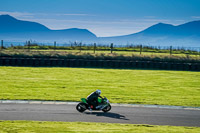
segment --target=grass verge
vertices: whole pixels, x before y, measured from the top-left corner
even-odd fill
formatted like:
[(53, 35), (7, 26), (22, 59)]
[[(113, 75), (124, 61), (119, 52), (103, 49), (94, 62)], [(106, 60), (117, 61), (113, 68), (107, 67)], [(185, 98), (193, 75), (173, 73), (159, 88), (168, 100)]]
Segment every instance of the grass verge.
[(167, 126), (163, 126), (145, 125), (125, 124), (117, 124), (101, 123), (97, 123), (77, 122), (51, 122), (31, 121), (0, 121), (0, 132), (3, 133), (8, 133), (10, 132), (14, 133), (21, 132), (19, 133), (28, 132), (46, 133), (51, 132), (72, 132), (70, 133), (77, 132), (85, 133), (92, 132), (100, 132), (119, 133), (123, 132), (123, 133), (127, 132), (142, 133), (140, 132), (157, 133), (198, 133), (200, 132), (200, 128), (198, 127), (187, 127)]
[(110, 55), (109, 51), (101, 52), (103, 51), (97, 51), (95, 54), (90, 51), (81, 51), (83, 52), (77, 51), (69, 51), (57, 50), (53, 51), (51, 50), (37, 51), (31, 50), (33, 51), (13, 50), (15, 51), (6, 50), (2, 50), (4, 51), (0, 51), (0, 57), (11, 57), (18, 58), (16, 57), (29, 58), (52, 58), (71, 59), (78, 59), (97, 60), (114, 60), (133, 61), (148, 61), (163, 62), (167, 62), (186, 63), (199, 63), (200, 61), (200, 57), (199, 55), (179, 54), (175, 54), (171, 55), (164, 53), (153, 53), (145, 52), (141, 55), (137, 52), (130, 52), (124, 51), (114, 52), (111, 54)]
[(134, 70), (112, 69), (100, 69), (78, 68), (43, 68), (21, 67), (0, 67), (0, 99), (6, 99), (10, 100), (14, 99), (25, 100), (57, 100), (76, 101), (80, 101), (80, 98), (85, 97), (97, 89), (102, 89), (102, 95), (104, 95), (113, 103), (122, 103), (145, 104), (168, 105), (187, 106), (200, 107), (200, 72), (174, 71), (141, 70)]

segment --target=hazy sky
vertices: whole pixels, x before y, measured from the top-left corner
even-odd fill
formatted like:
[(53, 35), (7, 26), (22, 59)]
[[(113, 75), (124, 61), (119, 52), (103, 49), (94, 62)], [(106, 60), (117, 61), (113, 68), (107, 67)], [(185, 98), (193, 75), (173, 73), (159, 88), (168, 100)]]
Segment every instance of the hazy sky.
[(168, 23), (176, 25), (195, 20), (200, 20), (200, 0), (0, 0), (0, 14), (8, 14), (13, 16), (19, 19), (33, 21), (38, 22), (46, 26), (51, 29), (83, 28), (91, 31), (98, 36), (113, 36), (129, 34), (137, 32), (142, 30), (150, 26), (159, 22)]

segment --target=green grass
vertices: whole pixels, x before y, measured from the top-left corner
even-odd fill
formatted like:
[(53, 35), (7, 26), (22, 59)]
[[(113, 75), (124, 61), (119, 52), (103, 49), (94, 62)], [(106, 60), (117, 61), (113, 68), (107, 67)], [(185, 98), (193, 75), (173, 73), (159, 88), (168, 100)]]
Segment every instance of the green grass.
[[(64, 46), (55, 46), (57, 47), (51, 46), (44, 46), (36, 44), (32, 44), (28, 47), (29, 46), (20, 46), (10, 47), (6, 48), (9, 50), (24, 49), (41, 50), (72, 50), (81, 51), (79, 50), (87, 51), (91, 52), (94, 51), (94, 45), (85, 45), (79, 46), (81, 45)], [(165, 47), (165, 49), (159, 48), (159, 47), (143, 46), (142, 48), (142, 52), (160, 53), (170, 53), (170, 47)], [(199, 54), (197, 47), (196, 50), (187, 50), (187, 48), (182, 47), (173, 47), (172, 52), (176, 54), (195, 54), (193, 55)], [(121, 51), (140, 52), (140, 45), (134, 46), (132, 44), (132, 46), (125, 47), (127, 46), (121, 47), (113, 47), (113, 51)], [(105, 51), (109, 51), (111, 50), (110, 45), (104, 45), (99, 46), (96, 46), (96, 50), (103, 52)]]
[[(93, 54), (94, 52), (94, 50), (72, 50), (56, 49), (57, 50), (49, 49), (30, 49), (30, 51), (35, 52), (41, 53), (41, 52), (45, 53), (52, 52), (59, 54), (64, 52), (67, 53), (88, 53)], [(151, 56), (149, 55), (160, 56), (170, 56), (170, 53), (168, 52), (163, 52), (147, 51), (142, 51), (142, 53), (141, 54), (144, 55)], [(188, 56), (195, 57), (199, 57), (200, 55), (199, 53), (191, 54), (193, 53), (183, 52), (179, 52), (175, 51), (171, 53), (173, 54), (172, 55), (179, 57), (184, 57), (190, 55)], [(130, 50), (126, 51), (113, 51), (113, 53), (126, 56), (132, 56), (133, 54), (138, 55), (140, 55), (140, 51), (133, 51)], [(18, 52), (24, 53), (28, 51), (28, 49), (6, 49), (8, 50), (3, 50), (5, 53)], [(95, 53), (98, 54), (109, 54), (111, 53), (110, 50), (96, 50)]]
[(90, 132), (91, 133), (95, 132), (112, 133), (124, 133), (128, 132), (139, 133), (147, 133), (145, 132), (152, 133), (198, 133), (200, 132), (200, 128), (198, 127), (188, 127), (168, 126), (162, 126), (146, 125), (126, 124), (117, 124), (101, 123), (97, 123), (77, 122), (51, 122), (31, 121), (0, 121), (0, 132), (3, 133), (16, 133), (21, 132), (19, 133), (35, 132), (39, 133), (60, 132), (68, 132), (72, 133), (76, 132), (81, 133), (86, 133)]
[(13, 50), (15, 51), (9, 50), (2, 50), (4, 51), (0, 51), (0, 57), (4, 57), (25, 58), (53, 58), (72, 59), (76, 59), (95, 60), (114, 60), (133, 61), (148, 61), (163, 62), (167, 62), (186, 63), (199, 63), (200, 61), (200, 56), (198, 55), (175, 54), (171, 55), (164, 53), (156, 53), (148, 52), (142, 53), (140, 56), (139, 52), (132, 52), (124, 51), (114, 52), (111, 54), (110, 55), (109, 51), (101, 52), (103, 51), (97, 51), (95, 54), (91, 51), (82, 51), (82, 52), (74, 50), (68, 51), (70, 50), (45, 50), (41, 51), (29, 50), (31, 51), (23, 50)]
[(171, 105), (188, 106), (200, 107), (200, 72), (174, 71), (141, 70), (100, 69), (74, 68), (43, 68), (21, 67), (0, 67), (0, 99), (23, 99), (46, 100), (59, 100), (76, 101), (80, 101), (80, 98), (85, 97), (97, 89), (102, 89), (102, 95), (104, 95), (113, 103), (123, 103), (146, 104)]

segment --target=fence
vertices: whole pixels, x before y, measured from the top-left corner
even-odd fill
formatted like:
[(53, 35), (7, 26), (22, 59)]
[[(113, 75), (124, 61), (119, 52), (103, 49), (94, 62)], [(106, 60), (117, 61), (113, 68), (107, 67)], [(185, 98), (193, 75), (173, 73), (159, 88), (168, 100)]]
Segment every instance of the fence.
[(1, 45), (0, 49), (1, 51), (6, 50), (15, 51), (13, 50), (33, 51), (40, 51), (40, 52), (48, 50), (49, 51), (58, 51), (56, 52), (62, 51), (71, 52), (71, 53), (75, 52), (84, 53), (82, 52), (93, 53), (106, 53), (125, 54), (129, 54), (129, 55), (133, 54), (137, 54), (141, 55), (143, 54), (160, 55), (170, 55), (174, 54), (179, 55), (195, 55), (200, 57), (200, 47), (190, 47), (170, 46), (156, 46), (136, 45), (116, 45), (112, 43), (110, 44), (99, 44), (95, 43), (91, 44), (84, 44), (81, 42), (60, 43), (55, 42), (49, 43), (40, 43), (36, 42), (28, 41), (24, 43), (10, 42), (5, 42), (1, 39)]

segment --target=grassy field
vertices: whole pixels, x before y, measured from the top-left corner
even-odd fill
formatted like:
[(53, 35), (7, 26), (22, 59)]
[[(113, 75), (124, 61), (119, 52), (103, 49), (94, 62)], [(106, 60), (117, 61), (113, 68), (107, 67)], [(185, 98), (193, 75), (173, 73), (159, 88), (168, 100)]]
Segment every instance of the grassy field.
[(188, 106), (200, 107), (200, 72), (172, 71), (141, 70), (100, 69), (72, 68), (42, 68), (20, 67), (0, 67), (0, 99), (23, 99), (46, 100), (57, 100), (76, 101), (80, 101), (80, 98), (85, 97), (97, 89), (101, 89), (103, 94), (113, 103), (123, 103), (146, 104), (171, 105)]
[(107, 53), (98, 52), (94, 54), (95, 53), (90, 53), (85, 51), (83, 52), (72, 52), (61, 50), (49, 51), (51, 50), (40, 51), (36, 51), (30, 50), (32, 51), (17, 50), (11, 51), (13, 50), (5, 50), (1, 51), (0, 49), (0, 57), (4, 57), (23, 58), (47, 58), (66, 59), (75, 59), (94, 60), (114, 60), (133, 61), (144, 61), (159, 62), (163, 62), (182, 63), (200, 63), (200, 57), (199, 55), (177, 54), (169, 55), (165, 53), (149, 53), (141, 54), (140, 56), (139, 52), (127, 52), (119, 51), (119, 53), (113, 52), (111, 55), (107, 50)]
[[(55, 51), (59, 53), (60, 52), (79, 53), (88, 53), (93, 54), (94, 52), (93, 50), (83, 50), (80, 52), (80, 50), (32, 50), (33, 51), (38, 51), (42, 52), (43, 51), (43, 52), (50, 51)], [(136, 55), (140, 55), (140, 52), (136, 51), (113, 51), (112, 53), (115, 54), (117, 54), (127, 56), (132, 56), (133, 54)], [(142, 52), (141, 55), (152, 56), (150, 55), (157, 56), (170, 56), (170, 53), (155, 52), (151, 52), (150, 51), (146, 52)], [(176, 52), (172, 53), (172, 55), (179, 57), (184, 57), (188, 56), (188, 54), (180, 53), (174, 53)], [(96, 54), (101, 54), (101, 53), (105, 54), (109, 54), (111, 53), (108, 49), (108, 51), (97, 51), (99, 50), (95, 51)], [(191, 54), (189, 54), (189, 56), (194, 57), (200, 57), (200, 55), (196, 54), (197, 55)]]
[[(175, 54), (195, 54), (193, 55), (199, 54), (199, 48), (195, 47), (191, 48), (187, 47), (174, 46), (170, 48), (170, 46), (151, 46), (133, 45), (125, 45), (122, 47), (118, 47), (115, 45), (116, 47), (112, 47), (112, 51), (118, 51), (116, 52), (123, 51), (138, 52), (142, 51), (143, 52), (160, 53), (167, 53), (169, 54), (171, 52)], [(75, 51), (73, 50), (80, 51), (85, 51), (92, 52), (95, 50), (103, 52), (108, 51), (108, 53), (111, 49), (111, 45), (99, 45), (93, 46), (95, 45), (89, 45), (71, 44), (71, 46), (67, 45), (69, 46), (64, 45), (62, 46), (54, 46), (52, 45), (46, 46), (38, 44), (34, 43), (36, 44), (32, 44), (21, 46), (19, 46), (7, 47), (8, 50), (24, 49), (35, 50), (70, 50)], [(7, 46), (9, 46), (8, 44)]]
[(22, 133), (33, 132), (41, 133), (56, 132), (68, 132), (72, 133), (75, 132), (86, 133), (90, 132), (91, 133), (95, 132), (116, 133), (124, 133), (128, 132), (139, 133), (147, 133), (145, 132), (152, 133), (198, 133), (200, 132), (200, 128), (198, 127), (185, 127), (165, 126), (144, 125), (126, 124), (118, 124), (98, 123), (77, 122), (50, 122), (30, 121), (0, 121), (0, 132), (3, 133), (13, 133), (18, 132)]
[[(38, 52), (42, 53), (55, 52), (58, 54), (67, 53), (87, 53), (94, 54), (94, 51), (92, 50), (65, 50), (59, 49), (55, 50), (51, 49), (30, 49), (29, 51), (32, 52)], [(142, 51), (141, 55), (152, 56), (150, 55), (157, 56), (170, 56), (170, 53), (164, 52), (158, 52), (146, 51)], [(185, 57), (189, 55), (191, 57), (200, 58), (200, 54), (196, 53), (195, 54), (189, 53), (183, 53), (174, 51), (174, 54), (172, 51), (172, 55), (179, 57)], [(133, 54), (136, 55), (140, 55), (140, 52), (138, 51), (114, 51), (111, 53), (127, 56), (132, 56)], [(12, 49), (14, 50), (10, 49), (11, 50), (7, 49), (9, 50), (3, 50), (2, 52), (6, 53), (17, 52), (24, 53), (28, 51), (28, 50), (29, 49)], [(98, 54), (110, 54), (111, 52), (109, 50), (105, 51), (100, 50), (96, 50), (95, 53)]]

